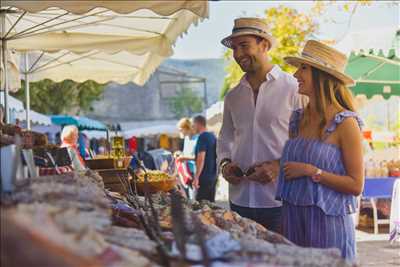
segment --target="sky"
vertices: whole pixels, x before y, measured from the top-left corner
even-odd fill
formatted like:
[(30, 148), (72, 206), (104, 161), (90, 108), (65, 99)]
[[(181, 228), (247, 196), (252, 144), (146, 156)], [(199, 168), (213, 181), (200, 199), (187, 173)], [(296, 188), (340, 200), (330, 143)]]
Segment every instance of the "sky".
[[(308, 13), (314, 4), (313, 1), (219, 1), (215, 2), (209, 2), (210, 6), (209, 18), (200, 23), (196, 26), (192, 26), (186, 35), (176, 41), (173, 58), (178, 59), (221, 58), (224, 49), (220, 42), (225, 36), (229, 35), (232, 29), (234, 19), (243, 16), (248, 16), (263, 17), (264, 11), (269, 8), (283, 5), (297, 9), (299, 12)], [(321, 39), (332, 39), (339, 40), (346, 36), (347, 33), (388, 28), (400, 28), (400, 12), (399, 7), (389, 6), (390, 2), (380, 1), (376, 1), (371, 6), (359, 7), (353, 17), (350, 28), (348, 26), (349, 12), (340, 11), (337, 6), (333, 5), (328, 9), (325, 17), (320, 18), (316, 18), (320, 24), (320, 31), (317, 37)], [(328, 23), (323, 20), (332, 18), (339, 23)]]

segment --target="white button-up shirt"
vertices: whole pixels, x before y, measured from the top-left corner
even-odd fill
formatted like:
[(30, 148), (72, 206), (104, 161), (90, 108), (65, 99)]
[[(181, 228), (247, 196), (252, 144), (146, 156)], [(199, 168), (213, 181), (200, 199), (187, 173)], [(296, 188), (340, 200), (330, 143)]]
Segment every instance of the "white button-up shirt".
[[(228, 158), (237, 163), (244, 172), (253, 164), (267, 161), (280, 159), (284, 145), (288, 138), (289, 121), (292, 111), (300, 107), (300, 97), (297, 92), (298, 86), (295, 78), (275, 65), (266, 77), (266, 81), (261, 84), (255, 105), (253, 91), (245, 76), (241, 80), (239, 84), (227, 93), (224, 102), (223, 122), (217, 144), (218, 161)], [(275, 200), (276, 182), (272, 182), (265, 185), (252, 181), (244, 180), (239, 184), (235, 185), (229, 184), (229, 198), (233, 204), (245, 207), (258, 208), (280, 207), (282, 202)]]

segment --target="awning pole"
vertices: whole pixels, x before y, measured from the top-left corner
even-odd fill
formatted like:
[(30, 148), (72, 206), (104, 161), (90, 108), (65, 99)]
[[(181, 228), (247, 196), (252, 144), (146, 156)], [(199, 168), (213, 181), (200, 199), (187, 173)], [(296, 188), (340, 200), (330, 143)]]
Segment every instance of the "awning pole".
[(1, 35), (2, 49), (1, 50), (3, 69), (4, 69), (3, 73), (4, 85), (3, 91), (4, 89), (4, 109), (5, 121), (6, 123), (10, 123), (10, 119), (8, 97), (8, 83), (7, 62), (7, 42), (5, 37), (6, 31), (5, 26), (6, 28), (6, 12), (2, 12), (0, 13), (1, 17)]
[(28, 52), (26, 52), (24, 53), (25, 61), (25, 92), (26, 108), (25, 106), (26, 114), (26, 127), (29, 131), (31, 129), (30, 110), (30, 90), (29, 71), (29, 57)]

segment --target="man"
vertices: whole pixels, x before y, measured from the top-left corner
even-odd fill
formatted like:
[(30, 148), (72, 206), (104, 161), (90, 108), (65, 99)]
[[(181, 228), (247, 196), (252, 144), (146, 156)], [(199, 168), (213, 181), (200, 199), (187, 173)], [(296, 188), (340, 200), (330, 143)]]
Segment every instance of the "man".
[(240, 18), (235, 20), (234, 27), (231, 35), (222, 40), (222, 44), (233, 50), (234, 59), (245, 73), (239, 84), (227, 93), (224, 103), (223, 124), (219, 135), (217, 148), (220, 167), (223, 176), (229, 183), (229, 196), (231, 209), (236, 212), (259, 223), (268, 229), (276, 232), (280, 231), (281, 202), (275, 200), (276, 186), (276, 181), (279, 171), (279, 162), (285, 142), (288, 138), (288, 125), (292, 111), (298, 107), (299, 97), (297, 93), (297, 82), (292, 76), (284, 72), (277, 66), (270, 63), (266, 54), (275, 44), (275, 40), (268, 32), (268, 28), (263, 20), (255, 18)]
[(195, 132), (199, 135), (195, 149), (195, 153), (196, 171), (193, 183), (193, 185), (197, 190), (196, 199), (197, 201), (206, 200), (213, 202), (215, 201), (216, 186), (217, 178), (216, 149), (216, 138), (213, 133), (207, 131), (206, 125), (206, 121), (205, 117), (201, 116), (196, 116), (193, 120), (193, 127)]

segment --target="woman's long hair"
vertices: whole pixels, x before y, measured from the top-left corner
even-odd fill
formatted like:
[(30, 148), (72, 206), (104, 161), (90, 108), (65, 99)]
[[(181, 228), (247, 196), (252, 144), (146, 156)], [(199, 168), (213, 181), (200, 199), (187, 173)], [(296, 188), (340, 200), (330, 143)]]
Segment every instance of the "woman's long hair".
[[(356, 111), (355, 107), (352, 93), (343, 82), (328, 73), (313, 67), (311, 67), (312, 71), (312, 77), (313, 87), (315, 92), (316, 108), (319, 114), (321, 114), (321, 119), (319, 125), (319, 138), (322, 139), (324, 132), (324, 128), (327, 122), (327, 109), (328, 105), (334, 105), (337, 109), (341, 110), (345, 110)], [(315, 118), (311, 118), (309, 104), (305, 109), (304, 115), (301, 123), (301, 127), (306, 126), (310, 120)]]

